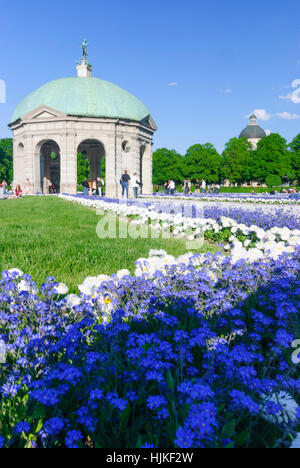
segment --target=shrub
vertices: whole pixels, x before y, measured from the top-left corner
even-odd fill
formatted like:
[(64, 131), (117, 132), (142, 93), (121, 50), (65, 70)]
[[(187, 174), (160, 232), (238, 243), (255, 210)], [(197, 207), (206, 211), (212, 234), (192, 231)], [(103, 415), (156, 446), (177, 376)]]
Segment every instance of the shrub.
[(281, 177), (277, 175), (270, 175), (266, 177), (265, 181), (267, 186), (270, 187), (280, 186), (282, 183)]

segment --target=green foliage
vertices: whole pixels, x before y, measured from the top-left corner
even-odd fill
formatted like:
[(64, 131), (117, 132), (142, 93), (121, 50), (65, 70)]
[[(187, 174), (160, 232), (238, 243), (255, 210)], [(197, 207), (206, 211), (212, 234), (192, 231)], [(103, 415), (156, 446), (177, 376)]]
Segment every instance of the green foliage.
[(292, 172), (293, 172), (295, 179), (296, 179), (300, 180), (300, 132), (293, 140), (289, 145), (291, 161)]
[(155, 151), (153, 155), (153, 184), (161, 185), (168, 180), (173, 179), (176, 183), (180, 183), (183, 181), (182, 164), (183, 157), (174, 150), (170, 150), (163, 148)]
[(229, 179), (233, 183), (241, 183), (251, 179), (249, 169), (252, 152), (250, 151), (252, 147), (246, 138), (233, 138), (225, 145), (225, 149), (222, 154), (222, 174), (224, 179)]
[(277, 175), (268, 175), (265, 181), (267, 186), (270, 187), (280, 186), (282, 182), (281, 177)]
[(83, 157), (83, 156), (80, 152), (77, 156), (77, 180), (78, 184), (82, 184), (85, 179), (89, 180), (90, 174), (90, 166), (89, 161), (88, 159)]
[(212, 144), (207, 143), (203, 145), (199, 144), (193, 146), (188, 149), (186, 154), (183, 160), (183, 173), (185, 177), (194, 181), (197, 177), (200, 181), (203, 177), (208, 183), (217, 183), (220, 179), (220, 173), (222, 160), (220, 156)]
[(260, 181), (264, 181), (267, 176), (271, 174), (278, 175), (289, 179), (292, 178), (291, 170), (292, 170), (290, 162), (290, 154), (289, 154), (286, 140), (278, 134), (272, 134), (259, 141), (256, 152), (254, 153), (253, 162), (253, 179)]
[(8, 183), (10, 185), (13, 179), (13, 152), (12, 139), (10, 138), (6, 138), (4, 139), (0, 139), (0, 181), (1, 183), (4, 178)]

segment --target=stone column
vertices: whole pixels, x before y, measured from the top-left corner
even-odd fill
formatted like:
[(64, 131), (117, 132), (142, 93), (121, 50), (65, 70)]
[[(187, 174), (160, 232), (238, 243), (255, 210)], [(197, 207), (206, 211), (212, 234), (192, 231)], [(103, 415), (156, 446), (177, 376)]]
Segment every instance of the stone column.
[[(114, 198), (118, 196), (118, 191), (117, 178), (115, 165), (115, 138), (113, 134), (107, 139), (107, 143), (105, 147), (106, 155), (106, 159), (105, 164), (106, 162), (105, 184), (106, 196), (109, 197)], [(118, 154), (116, 156), (118, 159)]]
[(75, 134), (67, 134), (65, 138), (62, 141), (60, 147), (60, 193), (77, 194), (77, 151), (75, 139)]
[(145, 195), (151, 195), (153, 194), (152, 173), (153, 168), (152, 166), (153, 162), (152, 157), (152, 142), (150, 142), (146, 144), (146, 148), (143, 156), (142, 163), (142, 172), (143, 186), (142, 193)]

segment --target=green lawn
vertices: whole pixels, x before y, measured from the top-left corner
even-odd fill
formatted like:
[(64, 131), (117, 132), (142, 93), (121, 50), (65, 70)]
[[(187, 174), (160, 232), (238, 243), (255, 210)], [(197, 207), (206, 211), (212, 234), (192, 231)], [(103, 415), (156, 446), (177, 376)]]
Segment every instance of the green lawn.
[[(46, 278), (52, 275), (59, 281), (66, 283), (72, 292), (78, 292), (77, 287), (87, 276), (94, 276), (100, 274), (110, 274), (124, 268), (134, 271), (134, 262), (140, 257), (147, 257), (150, 249), (165, 249), (170, 254), (178, 256), (186, 252), (185, 241), (173, 239), (99, 239), (96, 233), (96, 226), (101, 217), (96, 215), (94, 210), (76, 205), (54, 197), (28, 197), (18, 200), (12, 200), (0, 201), (0, 217), (1, 221), (0, 238), (0, 271), (11, 268), (18, 268), (31, 275), (38, 285), (44, 282)], [(202, 251), (216, 252), (215, 246), (204, 244)]]

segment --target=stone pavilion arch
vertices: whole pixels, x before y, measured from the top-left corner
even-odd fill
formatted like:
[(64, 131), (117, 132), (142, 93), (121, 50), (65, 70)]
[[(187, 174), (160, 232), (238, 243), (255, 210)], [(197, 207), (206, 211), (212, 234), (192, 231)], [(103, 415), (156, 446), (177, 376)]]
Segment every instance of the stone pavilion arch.
[(77, 149), (77, 153), (81, 153), (89, 162), (90, 172), (89, 176), (89, 180), (94, 181), (101, 175), (103, 179), (103, 174), (101, 174), (101, 165), (102, 161), (105, 156), (105, 147), (103, 142), (98, 139), (94, 138), (88, 138), (79, 143)]
[(100, 175), (100, 166), (105, 156), (105, 192), (107, 197), (119, 197), (121, 192), (120, 179), (123, 172), (126, 168), (131, 177), (136, 172), (143, 180), (143, 194), (153, 194), (152, 177), (152, 146), (153, 136), (157, 128), (149, 110), (139, 99), (127, 91), (112, 83), (92, 76), (92, 67), (83, 56), (77, 67), (77, 75), (53, 80), (27, 95), (16, 107), (8, 125), (13, 132), (14, 150), (14, 185), (19, 184), (23, 186), (27, 177), (32, 182), (34, 193), (47, 193), (50, 182), (54, 183), (60, 193), (77, 194), (77, 152), (85, 152), (90, 164), (90, 178), (94, 180)]
[(34, 192), (39, 193), (48, 194), (50, 185), (54, 185), (56, 193), (60, 193), (61, 189), (61, 153), (59, 144), (55, 141), (51, 139), (43, 139), (36, 145), (34, 153)]

